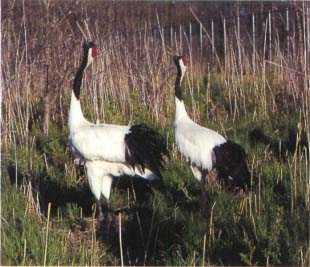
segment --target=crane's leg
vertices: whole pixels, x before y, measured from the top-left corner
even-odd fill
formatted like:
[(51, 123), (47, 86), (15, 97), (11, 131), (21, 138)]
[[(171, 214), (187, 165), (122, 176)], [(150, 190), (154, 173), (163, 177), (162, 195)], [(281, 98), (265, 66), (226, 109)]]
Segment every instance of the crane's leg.
[(201, 209), (203, 213), (203, 214), (207, 214), (208, 206), (208, 195), (207, 191), (208, 181), (208, 170), (201, 170), (201, 201), (200, 199), (201, 205)]
[(103, 223), (105, 215), (104, 217), (104, 214), (102, 204), (102, 200), (100, 199), (101, 200), (96, 200), (96, 202), (98, 213), (98, 221), (100, 225)]
[(203, 209), (205, 200), (206, 198), (206, 191), (207, 179), (208, 171), (203, 170), (195, 165), (193, 164), (191, 164), (190, 167), (195, 178), (200, 182), (201, 192), (201, 198), (200, 200), (201, 204), (201, 208)]
[(191, 163), (190, 167), (195, 178), (199, 181), (201, 181), (202, 177), (202, 173), (200, 169), (199, 168), (192, 164)]
[(109, 216), (110, 206), (109, 201), (112, 183), (112, 176), (105, 174), (105, 173), (100, 176), (101, 187), (101, 191), (100, 189), (101, 195), (100, 202), (101, 212), (99, 209), (99, 222), (103, 231), (101, 232), (108, 234), (109, 232), (110, 224), (110, 220)]
[(111, 222), (109, 216), (109, 204), (107, 200), (103, 197), (101, 197), (100, 200), (97, 200), (96, 203), (98, 211), (97, 216), (97, 233), (99, 234), (100, 238), (106, 238), (108, 235), (110, 231), (110, 224)]
[(208, 204), (208, 195), (206, 189), (208, 185), (208, 170), (204, 170), (198, 167), (193, 164), (191, 164), (190, 167), (195, 178), (199, 181), (200, 181), (201, 192), (200, 201), (201, 211), (205, 214), (207, 210)]

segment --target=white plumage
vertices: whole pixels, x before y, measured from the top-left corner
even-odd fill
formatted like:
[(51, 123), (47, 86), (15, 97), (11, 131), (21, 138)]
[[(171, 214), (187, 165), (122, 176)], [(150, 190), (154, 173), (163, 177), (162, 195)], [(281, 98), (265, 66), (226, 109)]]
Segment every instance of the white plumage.
[[(174, 124), (175, 134), (175, 140), (181, 154), (189, 161), (196, 166), (200, 167), (203, 169), (211, 170), (213, 166), (212, 161), (212, 156), (213, 148), (218, 145), (225, 143), (226, 139), (222, 136), (216, 132), (210, 129), (205, 128), (199, 125), (190, 119), (186, 113), (181, 119), (175, 120)], [(181, 101), (176, 98), (176, 106), (178, 106), (177, 111), (183, 108), (185, 110), (183, 101)]]
[(87, 175), (91, 190), (98, 201), (102, 194), (108, 201), (110, 194), (113, 177), (116, 177), (124, 175), (135, 176), (139, 176), (150, 181), (154, 180), (159, 178), (155, 174), (148, 169), (145, 169), (143, 173), (137, 168), (135, 169), (125, 164), (119, 163), (114, 163), (106, 161), (87, 161), (85, 165), (87, 173)]
[(195, 178), (201, 181), (201, 170), (210, 170), (214, 167), (213, 164), (214, 161), (213, 148), (226, 142), (226, 139), (221, 135), (213, 130), (201, 126), (191, 120), (186, 111), (183, 99), (182, 98), (181, 83), (185, 74), (186, 67), (181, 57), (176, 56), (174, 59), (178, 72), (175, 85), (175, 105), (176, 107), (174, 125), (175, 137), (175, 141), (180, 152), (186, 159), (191, 164), (191, 168)]
[[(79, 98), (83, 74), (85, 69), (89, 66), (96, 54), (96, 46), (92, 42), (84, 44), (84, 54), (81, 66), (77, 72), (74, 83), (71, 99), (69, 115), (69, 141), (72, 151), (78, 162), (84, 162), (91, 190), (98, 202), (102, 196), (109, 201), (113, 177), (124, 175), (137, 176), (149, 180), (157, 179), (161, 165), (162, 156), (166, 152), (162, 149), (152, 151), (152, 147), (155, 147), (158, 140), (159, 144), (161, 140), (158, 134), (151, 129), (144, 125), (126, 126), (110, 124), (95, 124), (86, 120), (83, 115)], [(138, 152), (145, 150), (144, 158), (140, 158)], [(148, 164), (155, 169), (156, 174), (146, 167)], [(142, 140), (143, 134), (150, 135), (144, 137), (150, 142)], [(144, 148), (137, 148), (139, 141)], [(100, 215), (102, 214), (100, 205)], [(156, 159), (152, 160), (153, 155)], [(148, 153), (147, 149), (151, 149)]]
[(248, 184), (250, 175), (248, 170), (245, 158), (245, 153), (242, 147), (235, 143), (225, 138), (214, 130), (203, 127), (191, 120), (186, 111), (182, 96), (181, 83), (186, 71), (186, 67), (181, 56), (175, 56), (174, 59), (178, 72), (176, 77), (175, 86), (175, 103), (176, 107), (174, 125), (176, 143), (180, 152), (190, 164), (191, 169), (195, 178), (201, 181), (207, 182), (208, 172), (214, 168), (216, 168), (218, 172), (219, 178), (223, 180), (226, 184), (231, 184), (237, 187), (245, 187), (245, 184)]
[(109, 124), (95, 124), (90, 122), (85, 119), (81, 109), (80, 99), (78, 99), (73, 90), (71, 97), (71, 101), (69, 115), (69, 141), (75, 153), (86, 160), (105, 160), (115, 162), (125, 162), (125, 149), (124, 138), (127, 133), (129, 133), (129, 126), (125, 126)]
[(86, 171), (86, 173), (90, 187), (91, 190), (97, 200), (101, 200), (100, 199), (102, 195), (107, 199), (109, 199), (110, 195), (111, 188), (112, 182), (112, 177), (110, 173), (110, 170), (105, 168), (106, 167), (104, 163), (105, 162), (95, 161), (87, 161), (85, 165)]
[(81, 155), (85, 160), (103, 160), (113, 162), (125, 162), (125, 143), (124, 141), (125, 135), (129, 133), (129, 126), (121, 126), (109, 124), (88, 124), (80, 127), (77, 130), (70, 133), (70, 140), (71, 144)]

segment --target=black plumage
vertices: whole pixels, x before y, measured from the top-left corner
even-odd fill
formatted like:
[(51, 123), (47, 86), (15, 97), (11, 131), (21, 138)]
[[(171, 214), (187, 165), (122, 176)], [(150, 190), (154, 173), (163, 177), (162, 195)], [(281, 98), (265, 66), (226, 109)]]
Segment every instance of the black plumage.
[(183, 100), (181, 87), (182, 71), (179, 62), (179, 60), (183, 58), (182, 56), (174, 56), (173, 59), (176, 65), (177, 69), (177, 74), (175, 84), (175, 95), (180, 101)]
[(149, 168), (153, 173), (159, 177), (161, 177), (160, 170), (163, 166), (164, 160), (164, 156), (168, 156), (168, 153), (166, 141), (164, 137), (151, 128), (144, 124), (139, 124), (131, 127), (129, 133), (125, 135), (125, 159), (133, 168), (138, 167), (144, 172), (145, 167)]
[(92, 42), (85, 42), (83, 46), (84, 54), (83, 52), (82, 62), (80, 67), (78, 70), (74, 79), (73, 86), (73, 91), (75, 95), (76, 99), (80, 100), (80, 92), (84, 71), (87, 66), (88, 58), (88, 50), (95, 47), (95, 44)]
[(246, 154), (243, 148), (239, 145), (229, 140), (228, 141), (218, 146), (214, 147), (213, 151), (214, 153), (214, 166), (218, 173), (219, 177), (226, 185), (236, 187), (240, 187), (244, 189), (248, 188), (250, 185), (250, 173), (247, 166), (246, 159)]

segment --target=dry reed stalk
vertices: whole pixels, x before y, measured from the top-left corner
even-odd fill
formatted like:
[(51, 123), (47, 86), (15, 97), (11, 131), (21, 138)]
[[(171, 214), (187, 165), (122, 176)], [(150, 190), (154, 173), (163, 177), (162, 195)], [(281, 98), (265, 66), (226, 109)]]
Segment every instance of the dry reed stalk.
[(203, 241), (203, 251), (202, 262), (202, 266), (205, 266), (205, 262), (206, 248), (206, 234), (204, 234)]
[(256, 15), (252, 14), (252, 44), (253, 48), (252, 53), (252, 62), (253, 72), (255, 76), (256, 70), (256, 59), (255, 55), (256, 51), (256, 38), (255, 33), (256, 35), (255, 26), (255, 16)]
[(223, 36), (224, 46), (224, 76), (226, 76), (227, 66), (227, 39), (226, 24), (226, 20), (227, 19), (223, 18), (223, 30), (224, 38)]
[[(94, 265), (94, 261), (93, 257), (95, 249), (96, 243), (96, 211), (97, 206), (95, 204), (94, 206), (92, 216), (91, 227), (92, 225), (91, 232), (91, 252), (90, 265)], [(97, 223), (101, 223), (99, 222), (97, 222)], [(101, 227), (100, 225), (99, 227)]]
[(24, 251), (23, 256), (22, 265), (25, 265), (27, 252), (27, 240), (25, 237), (24, 242)]
[(120, 211), (119, 214), (119, 240), (120, 252), (121, 262), (121, 266), (124, 266), (123, 256), (123, 252), (122, 237), (122, 215)]
[(213, 218), (214, 208), (216, 204), (216, 202), (214, 202), (211, 208), (211, 211), (209, 225), (209, 242), (207, 242), (211, 245), (213, 243), (214, 239), (214, 231)]
[(51, 203), (48, 203), (48, 211), (47, 215), (48, 215), (47, 219), (46, 228), (45, 241), (44, 258), (43, 265), (46, 266), (47, 258), (48, 242), (49, 229), (50, 215), (51, 207)]

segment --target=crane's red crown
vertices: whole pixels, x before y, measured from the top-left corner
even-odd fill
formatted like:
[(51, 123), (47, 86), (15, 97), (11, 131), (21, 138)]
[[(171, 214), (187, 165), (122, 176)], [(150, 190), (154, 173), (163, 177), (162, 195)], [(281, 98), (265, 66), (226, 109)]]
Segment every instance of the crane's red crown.
[(179, 65), (180, 63), (180, 61), (181, 59), (185, 67), (187, 65), (187, 61), (186, 57), (182, 55), (183, 56), (175, 55), (173, 58), (174, 61), (176, 65)]
[(92, 49), (92, 57), (96, 57), (98, 54), (97, 48), (95, 45)]
[(93, 41), (88, 41), (90, 42), (85, 42), (84, 45), (84, 51), (87, 52), (90, 48), (91, 50), (91, 55), (92, 57), (96, 57), (98, 54), (98, 52), (97, 47)]

